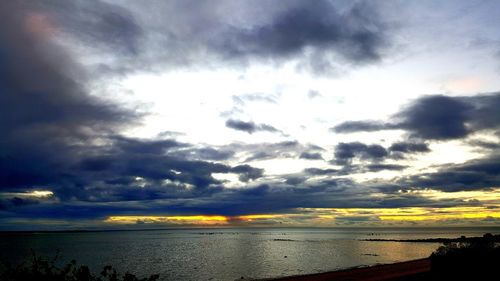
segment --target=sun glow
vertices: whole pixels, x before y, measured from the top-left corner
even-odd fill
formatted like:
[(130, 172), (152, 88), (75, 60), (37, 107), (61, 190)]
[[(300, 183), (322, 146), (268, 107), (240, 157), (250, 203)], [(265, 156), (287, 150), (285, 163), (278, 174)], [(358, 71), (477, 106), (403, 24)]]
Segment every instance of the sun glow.
[(187, 224), (213, 225), (223, 224), (227, 224), (227, 217), (221, 216), (214, 216), (195, 215), (191, 216), (112, 216), (108, 217), (105, 221), (106, 223), (123, 224), (155, 223)]
[(424, 207), (386, 208), (303, 208), (295, 209), (295, 212), (284, 214), (253, 214), (237, 216), (217, 216), (203, 215), (181, 216), (111, 216), (104, 220), (105, 223), (118, 224), (133, 224), (198, 225), (215, 225), (224, 226), (239, 225), (247, 223), (254, 225), (261, 223), (268, 225), (284, 225), (297, 226), (301, 225), (305, 226), (312, 221), (317, 225), (324, 226), (340, 226), (348, 222), (360, 224), (365, 224), (375, 222), (380, 226), (384, 226), (384, 222), (389, 225), (395, 222), (404, 223), (421, 222), (426, 223), (437, 223), (454, 220), (471, 221), (479, 222), (480, 221), (494, 221), (500, 219), (500, 208), (479, 206), (463, 207), (434, 208)]
[(244, 221), (251, 221), (267, 219), (272, 219), (283, 218), (291, 215), (275, 214), (255, 214), (253, 215), (249, 215), (239, 216), (235, 219), (238, 219)]
[(329, 220), (341, 218), (370, 218), (381, 221), (399, 221), (403, 222), (408, 221), (439, 221), (459, 219), (475, 219), (479, 220), (484, 219), (496, 219), (500, 218), (500, 209), (488, 207), (479, 206), (477, 207), (459, 207), (437, 208), (416, 207), (396, 208), (356, 208), (334, 209), (301, 209), (310, 213), (317, 213), (317, 218), (320, 219)]
[(54, 192), (47, 190), (32, 190), (34, 191), (18, 192), (14, 192), (0, 193), (0, 197), (11, 197), (30, 198), (38, 198), (36, 199), (50, 198), (54, 196)]

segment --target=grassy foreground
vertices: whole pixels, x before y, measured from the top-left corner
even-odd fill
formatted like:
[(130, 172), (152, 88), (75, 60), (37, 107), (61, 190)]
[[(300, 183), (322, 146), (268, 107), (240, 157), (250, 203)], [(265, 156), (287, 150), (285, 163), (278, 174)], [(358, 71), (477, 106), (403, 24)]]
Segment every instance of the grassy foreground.
[(104, 266), (99, 275), (93, 274), (87, 266), (77, 264), (74, 260), (61, 267), (56, 265), (58, 258), (57, 256), (51, 259), (38, 256), (33, 252), (31, 259), (19, 265), (15, 266), (5, 262), (0, 263), (0, 280), (5, 281), (154, 281), (158, 280), (159, 275), (152, 275), (146, 278), (139, 278), (132, 274), (127, 272), (121, 276), (117, 271), (110, 266)]

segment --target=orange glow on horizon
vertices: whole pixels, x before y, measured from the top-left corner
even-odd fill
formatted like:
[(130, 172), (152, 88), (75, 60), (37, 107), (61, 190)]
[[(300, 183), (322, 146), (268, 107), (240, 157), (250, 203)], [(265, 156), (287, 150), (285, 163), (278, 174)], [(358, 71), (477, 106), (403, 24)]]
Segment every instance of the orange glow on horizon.
[(353, 218), (364, 218), (373, 223), (379, 224), (383, 227), (384, 223), (397, 222), (410, 222), (437, 223), (444, 222), (448, 220), (479, 221), (489, 219), (493, 221), (500, 219), (500, 208), (495, 208), (480, 206), (475, 207), (456, 207), (440, 208), (418, 207), (392, 208), (298, 208), (295, 213), (281, 214), (253, 214), (237, 216), (207, 215), (163, 216), (110, 216), (104, 220), (105, 223), (120, 224), (129, 224), (150, 223), (180, 225), (184, 224), (189, 225), (198, 225), (227, 226), (233, 224), (237, 226), (239, 222), (244, 223), (258, 223), (260, 222), (280, 224), (285, 223), (290, 226), (297, 225), (317, 224), (334, 226), (343, 221)]
[(336, 218), (349, 217), (370, 217), (378, 219), (381, 221), (399, 221), (403, 222), (408, 221), (438, 221), (449, 220), (472, 219), (477, 219), (477, 220), (490, 218), (495, 219), (500, 219), (500, 208), (491, 208), (481, 206), (477, 207), (455, 207), (439, 208), (417, 207), (395, 208), (375, 208), (371, 209), (367, 208), (346, 208), (340, 209), (334, 208), (330, 209), (326, 208), (314, 209), (301, 209), (309, 212), (318, 213), (317, 218), (320, 219), (331, 220)]
[(224, 216), (213, 216), (195, 215), (190, 216), (111, 216), (107, 218), (104, 222), (108, 223), (125, 224), (148, 223), (170, 223), (177, 224), (181, 223), (207, 225), (226, 224), (228, 219)]
[(262, 219), (273, 219), (286, 217), (288, 215), (278, 214), (255, 214), (253, 215), (245, 215), (236, 217), (236, 219), (246, 221), (252, 221)]
[(419, 212), (412, 213), (410, 212), (406, 214), (394, 214), (382, 215), (378, 217), (382, 220), (411, 221), (434, 220), (466, 219), (477, 219), (496, 218), (500, 218), (500, 210), (494, 209), (489, 209), (485, 207), (452, 207), (440, 209), (436, 212), (435, 210), (422, 208), (417, 211)]

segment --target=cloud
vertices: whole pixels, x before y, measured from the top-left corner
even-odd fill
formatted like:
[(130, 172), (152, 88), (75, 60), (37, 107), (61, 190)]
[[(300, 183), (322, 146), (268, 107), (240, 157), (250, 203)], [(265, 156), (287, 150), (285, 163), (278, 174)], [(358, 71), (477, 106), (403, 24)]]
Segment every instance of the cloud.
[(321, 153), (307, 152), (302, 152), (299, 158), (301, 159), (314, 160), (323, 160)]
[(244, 182), (248, 182), (250, 180), (254, 180), (259, 178), (263, 176), (263, 171), (265, 170), (261, 169), (255, 168), (245, 164), (246, 165), (239, 165), (234, 167), (229, 170), (233, 172), (240, 174), (239, 179)]
[(254, 25), (252, 28), (246, 29), (235, 28), (229, 31), (227, 35), (216, 39), (211, 42), (214, 50), (223, 54), (224, 57), (240, 57), (251, 56), (267, 58), (284, 58), (297, 55), (302, 55), (308, 47), (318, 54), (332, 52), (349, 61), (359, 63), (379, 60), (381, 56), (380, 51), (387, 42), (384, 34), (385, 28), (373, 7), (367, 7), (366, 3), (355, 5), (345, 11), (341, 12), (328, 1), (317, 1), (311, 3), (296, 5), (277, 14), (268, 22)]
[(112, 140), (114, 145), (112, 148), (117, 149), (131, 153), (142, 154), (154, 154), (159, 155), (163, 154), (171, 148), (184, 147), (189, 146), (171, 139), (137, 139), (129, 138), (118, 135), (110, 137), (110, 140)]
[(250, 134), (261, 131), (275, 133), (281, 133), (281, 131), (277, 129), (272, 126), (265, 124), (257, 124), (253, 122), (247, 122), (239, 120), (231, 119), (230, 119), (226, 121), (226, 127), (236, 130), (246, 132)]
[(364, 132), (368, 132), (384, 130), (394, 128), (390, 125), (375, 121), (348, 121), (340, 124), (330, 129), (331, 131), (339, 133), (349, 133), (362, 131)]
[(227, 149), (217, 149), (212, 147), (194, 148), (190, 148), (174, 151), (170, 154), (178, 158), (188, 159), (193, 160), (205, 160), (222, 161), (232, 159), (235, 155), (235, 151)]
[[(49, 20), (41, 26), (32, 26), (33, 10), (27, 8), (18, 2), (2, 2), (0, 9), (0, 86), (0, 121), (0, 189), (7, 191), (23, 191), (40, 187), (52, 191), (57, 199), (66, 202), (73, 200), (84, 202), (110, 202), (194, 197), (221, 191), (221, 182), (213, 177), (212, 173), (233, 173), (238, 175), (242, 181), (250, 181), (263, 176), (263, 170), (244, 165), (232, 167), (227, 165), (189, 158), (175, 152), (186, 150), (194, 151), (197, 158), (222, 159), (232, 154), (208, 148), (196, 149), (171, 139), (138, 139), (121, 136), (119, 131), (140, 121), (140, 116), (133, 112), (103, 101), (90, 94), (87, 87), (87, 76), (79, 64), (68, 57), (62, 48), (51, 42)], [(97, 29), (111, 36), (112, 27), (107, 25), (109, 19), (94, 18)], [(102, 15), (117, 16), (123, 11), (104, 4), (93, 9), (101, 8)], [(128, 37), (127, 33), (120, 33), (121, 28), (118, 23), (116, 36)], [(43, 20), (50, 15), (36, 15), (36, 23)], [(74, 10), (67, 3), (59, 8)], [(268, 131), (273, 129), (263, 125), (259, 129)], [(117, 44), (122, 44), (119, 39), (109, 38)], [(77, 5), (85, 5), (83, 1)]]
[(392, 143), (388, 150), (390, 153), (390, 157), (394, 159), (404, 159), (409, 154), (413, 154), (426, 153), (431, 151), (427, 143), (421, 142), (410, 141), (410, 142), (406, 141), (402, 141), (400, 142)]
[(341, 142), (335, 147), (334, 156), (334, 161), (336, 164), (345, 165), (351, 163), (352, 159), (357, 158), (373, 160), (381, 160), (389, 155), (388, 154), (387, 150), (383, 147), (379, 145), (368, 145), (358, 142), (345, 143)]
[(484, 158), (471, 160), (462, 164), (448, 165), (441, 168), (436, 172), (413, 175), (400, 179), (398, 183), (408, 186), (419, 188), (430, 188), (450, 192), (470, 190), (486, 190), (500, 186), (500, 157), (497, 155), (492, 155)]
[(237, 104), (242, 106), (246, 104), (246, 102), (262, 102), (266, 103), (277, 104), (277, 102), (274, 95), (256, 94), (246, 94), (242, 95), (237, 95), (233, 96), (233, 101)]
[(305, 157), (309, 156), (313, 158), (318, 158), (318, 153), (321, 158), (321, 154), (317, 151), (325, 151), (322, 147), (310, 144), (302, 144), (296, 141), (282, 141), (284, 142), (270, 143), (248, 144), (231, 144), (223, 149), (229, 149), (251, 155), (243, 161), (246, 162), (274, 159), (287, 158), (300, 158), (301, 156)]
[(285, 182), (287, 184), (294, 186), (304, 183), (307, 179), (308, 178), (302, 177), (290, 177), (286, 179)]
[(121, 55), (133, 55), (139, 52), (143, 31), (130, 11), (125, 8), (115, 4), (108, 3), (98, 0), (77, 0), (73, 1), (55, 0), (50, 0), (46, 1), (37, 1), (33, 3), (31, 9), (44, 13), (56, 24), (58, 30), (71, 38), (84, 44), (88, 47), (105, 49), (102, 51), (108, 51), (117, 52)]
[(495, 150), (500, 149), (500, 143), (496, 142), (485, 141), (479, 140), (472, 140), (467, 143), (471, 145), (471, 146), (480, 147), (486, 149)]
[(309, 90), (307, 94), (307, 96), (309, 99), (313, 99), (317, 98), (322, 97), (321, 93), (315, 90)]
[[(431, 151), (426, 143), (418, 142), (398, 142), (394, 143), (388, 148), (375, 144), (368, 145), (360, 142), (353, 142), (347, 143), (341, 142), (335, 147), (334, 158), (331, 162), (334, 164), (347, 166), (342, 169), (343, 173), (347, 174), (355, 171), (360, 172), (364, 170), (372, 171), (389, 170), (401, 170), (407, 166), (391, 164), (385, 164), (379, 163), (389, 158), (396, 159), (404, 159), (408, 154), (423, 153)], [(352, 161), (356, 159), (362, 161), (377, 162), (377, 165), (369, 165), (365, 167), (357, 165), (352, 165)]]
[[(268, 175), (265, 170), (245, 163), (249, 161), (287, 158), (321, 160), (326, 149), (296, 141), (212, 146), (184, 143), (174, 139), (179, 133), (166, 132), (153, 139), (132, 138), (119, 133), (142, 121), (141, 115), (100, 99), (93, 91), (100, 86), (91, 79), (107, 77), (106, 67), (115, 72), (137, 71), (197, 66), (239, 67), (256, 63), (279, 65), (290, 62), (317, 72), (337, 67), (375, 63), (381, 60), (390, 41), (388, 27), (374, 5), (363, 2), (299, 1), (260, 1), (258, 5), (242, 1), (201, 1), (183, 0), (138, 2), (126, 0), (113, 4), (98, 0), (76, 1), (49, 0), (32, 2), (5, 1), (0, 4), (0, 168), (0, 208), (3, 217), (93, 219), (113, 214), (238, 214), (280, 212), (298, 208), (432, 206), (453, 206), (467, 203), (456, 200), (431, 199), (415, 194), (396, 194), (392, 188), (430, 188), (448, 191), (483, 189), (499, 186), (499, 161), (494, 143), (478, 142), (474, 144), (489, 149), (490, 156), (464, 163), (440, 167), (437, 172), (404, 176), (390, 181), (356, 182), (348, 177), (350, 173), (402, 171), (408, 166), (383, 161), (406, 155), (430, 152), (427, 140), (446, 140), (466, 137), (477, 131), (499, 129), (499, 93), (460, 97), (430, 96), (417, 99), (387, 121), (349, 121), (333, 128), (338, 133), (400, 129), (407, 132), (410, 138), (387, 146), (354, 142), (339, 143), (334, 149), (334, 163), (344, 166), (338, 169), (313, 167), (289, 175)], [(261, 132), (284, 134), (272, 125), (228, 119), (226, 127), (250, 134)], [(257, 102), (276, 103), (279, 97), (259, 94), (233, 96), (234, 106)], [(40, 189), (52, 193), (51, 199), (18, 195)], [(63, 47), (76, 47), (73, 51), (84, 58), (85, 66), (70, 57)], [(238, 184), (227, 189), (225, 179), (228, 174), (239, 179)], [(308, 95), (312, 100), (322, 95), (311, 90)]]
[(117, 50), (113, 59), (108, 58), (97, 63), (100, 73), (107, 71), (118, 73), (160, 69), (175, 67), (187, 67), (205, 65), (218, 65), (245, 66), (251, 63), (266, 63), (279, 64), (292, 61), (317, 73), (326, 73), (338, 66), (360, 65), (379, 62), (391, 43), (388, 25), (378, 11), (377, 5), (368, 2), (338, 3), (322, 0), (311, 3), (295, 0), (284, 3), (262, 0), (251, 4), (246, 1), (193, 1), (189, 0), (149, 1), (145, 4), (130, 0), (120, 1), (117, 5), (98, 1), (72, 1), (52, 0), (30, 5), (49, 13), (76, 44), (83, 44), (89, 53)]
[[(257, 179), (263, 176), (264, 170), (245, 165), (232, 166), (200, 160), (192, 160), (185, 158), (177, 158), (175, 151), (179, 149), (185, 149), (186, 145), (169, 140), (158, 141), (118, 138), (109, 139), (108, 145), (93, 148), (93, 152), (79, 158), (79, 163), (62, 171), (62, 175), (52, 179), (50, 184), (58, 197), (64, 200), (74, 198), (83, 201), (102, 202), (140, 200), (152, 200), (170, 198), (177, 199), (202, 197), (223, 191), (222, 182), (213, 177), (212, 173), (236, 173), (241, 181), (246, 182)], [(85, 185), (84, 191), (80, 188)]]
[(405, 169), (409, 166), (404, 165), (392, 164), (371, 164), (366, 166), (366, 168), (371, 172), (378, 172), (383, 170), (387, 170), (400, 171)]
[(86, 76), (80, 65), (71, 59), (63, 49), (51, 42), (50, 23), (43, 14), (35, 14), (17, 1), (7, 1), (0, 4), (0, 86), (0, 130), (2, 134), (0, 141), (0, 188), (30, 187), (34, 185), (48, 185), (66, 166), (71, 166), (83, 151), (92, 146), (92, 141), (98, 139), (100, 135), (111, 134), (119, 128), (124, 128), (126, 123), (133, 124), (138, 116), (134, 113), (105, 102), (88, 94), (85, 86)]
[[(253, 155), (245, 159), (244, 162), (248, 162), (262, 160), (272, 159), (276, 159), (278, 155), (269, 153), (262, 151), (260, 151), (253, 154)], [(285, 156), (289, 158), (289, 155), (285, 155)]]
[(5, 210), (7, 210), (19, 207), (31, 205), (39, 204), (39, 201), (34, 199), (17, 197), (12, 197), (14, 198), (0, 198), (0, 211)]
[(331, 169), (312, 168), (307, 168), (303, 171), (307, 174), (312, 175), (330, 175), (334, 174), (338, 172), (338, 170), (329, 168)]
[(455, 97), (440, 95), (425, 96), (418, 99), (396, 114), (395, 114), (390, 122), (370, 121), (350, 121), (342, 123), (332, 128), (333, 131), (339, 133), (348, 133), (362, 131), (370, 132), (384, 130), (401, 129), (406, 131), (413, 137), (428, 140), (445, 140), (465, 138), (472, 133), (484, 130), (498, 130), (500, 127), (500, 114), (497, 109), (500, 104), (500, 93), (491, 93), (489, 94), (482, 94), (473, 96)]
[(461, 99), (445, 96), (438, 95), (436, 96), (429, 96), (418, 99), (415, 103), (398, 114), (397, 118), (403, 119), (399, 122), (398, 127), (408, 130), (412, 136), (418, 137), (424, 139), (452, 139), (465, 137), (469, 132), (465, 124), (470, 118), (471, 109), (473, 109), (471, 105), (460, 100)]
[(425, 143), (407, 142), (395, 142), (387, 149), (393, 152), (409, 153), (420, 152), (429, 152), (430, 150), (428, 146), (429, 145)]

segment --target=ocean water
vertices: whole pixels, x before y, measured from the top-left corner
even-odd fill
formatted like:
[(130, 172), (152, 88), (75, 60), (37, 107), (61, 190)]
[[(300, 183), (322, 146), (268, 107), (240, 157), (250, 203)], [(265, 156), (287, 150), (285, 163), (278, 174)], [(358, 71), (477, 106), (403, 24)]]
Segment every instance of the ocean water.
[(29, 257), (32, 248), (38, 255), (54, 256), (58, 251), (62, 261), (67, 262), (74, 258), (80, 264), (89, 265), (92, 271), (97, 272), (105, 265), (112, 265), (121, 273), (128, 271), (142, 277), (152, 274), (160, 274), (160, 280), (234, 280), (242, 278), (264, 278), (322, 272), (352, 267), (389, 263), (427, 257), (441, 244), (433, 243), (384, 242), (360, 241), (360, 239), (398, 239), (453, 238), (461, 236), (481, 236), (485, 233), (500, 233), (500, 228), (391, 229), (336, 229), (302, 228), (296, 229), (276, 228), (254, 229), (186, 229), (164, 230), (96, 232), (4, 234), (0, 236), (0, 259), (17, 263)]

